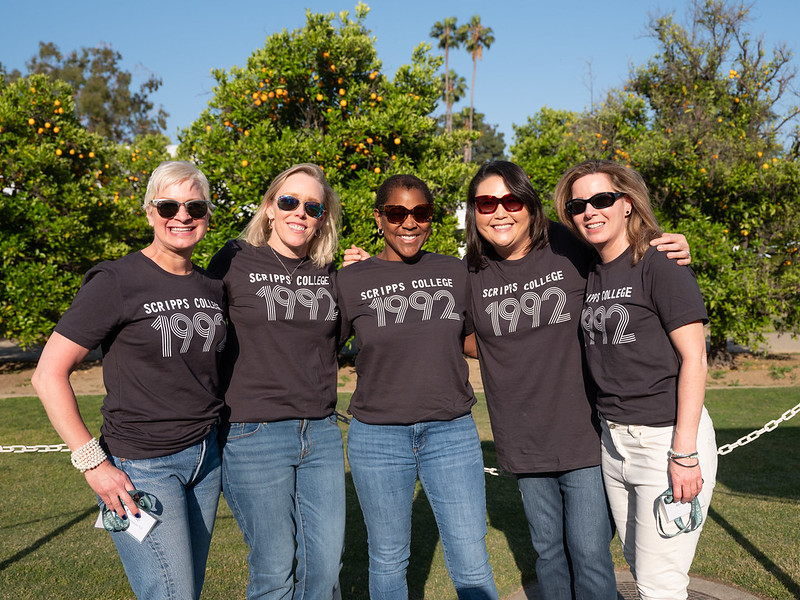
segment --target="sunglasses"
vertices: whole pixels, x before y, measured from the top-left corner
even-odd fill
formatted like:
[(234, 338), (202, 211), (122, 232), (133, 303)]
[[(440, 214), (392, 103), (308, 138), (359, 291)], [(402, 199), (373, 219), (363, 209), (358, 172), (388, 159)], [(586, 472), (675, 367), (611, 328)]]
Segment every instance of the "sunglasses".
[(585, 212), (587, 203), (592, 205), (596, 209), (603, 209), (611, 206), (621, 197), (626, 194), (622, 192), (601, 192), (588, 199), (573, 199), (566, 202), (565, 207), (567, 213), (573, 216), (581, 214)]
[[(301, 201), (298, 199), (290, 195), (283, 195), (278, 197), (276, 204), (281, 211), (294, 211), (299, 205)], [(305, 213), (310, 217), (317, 219), (320, 219), (325, 211), (325, 209), (320, 202), (306, 201), (303, 205)]]
[(187, 212), (192, 219), (200, 219), (205, 217), (208, 213), (210, 203), (206, 200), (191, 200), (184, 202), (168, 199), (156, 199), (151, 201), (151, 204), (155, 206), (158, 214), (161, 218), (169, 219), (175, 217), (178, 213), (181, 206), (185, 207)]
[(524, 203), (511, 194), (508, 194), (502, 197), (498, 197), (487, 195), (475, 196), (475, 204), (477, 211), (481, 214), (493, 214), (497, 209), (498, 205), (502, 204), (503, 208), (508, 212), (518, 212), (524, 207)]
[(434, 208), (433, 204), (427, 203), (425, 204), (419, 204), (413, 207), (413, 209), (409, 209), (401, 205), (385, 205), (380, 212), (384, 214), (388, 222), (394, 224), (400, 224), (404, 223), (408, 215), (412, 215), (414, 220), (418, 223), (424, 223), (432, 220)]

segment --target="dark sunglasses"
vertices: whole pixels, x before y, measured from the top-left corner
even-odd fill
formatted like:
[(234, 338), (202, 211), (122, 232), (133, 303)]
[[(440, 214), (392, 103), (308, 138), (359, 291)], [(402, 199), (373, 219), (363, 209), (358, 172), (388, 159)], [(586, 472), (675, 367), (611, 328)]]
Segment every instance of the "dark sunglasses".
[(414, 220), (418, 223), (424, 223), (432, 220), (434, 208), (433, 204), (427, 203), (425, 204), (419, 204), (413, 207), (413, 209), (409, 209), (401, 205), (385, 205), (380, 212), (384, 214), (388, 222), (394, 224), (400, 224), (404, 223), (408, 215), (412, 215)]
[(573, 199), (566, 202), (565, 207), (567, 213), (573, 216), (581, 214), (585, 212), (587, 203), (591, 204), (596, 209), (603, 209), (611, 206), (621, 197), (626, 194), (623, 192), (601, 192), (588, 199)]
[[(276, 203), (279, 209), (285, 211), (294, 211), (300, 205), (300, 200), (290, 195), (283, 195), (278, 198)], [(320, 219), (325, 211), (325, 209), (321, 203), (309, 201), (305, 201), (303, 205), (305, 213), (310, 217), (317, 219)]]
[(508, 194), (502, 197), (498, 197), (487, 195), (475, 196), (475, 204), (477, 211), (481, 214), (491, 214), (496, 211), (499, 204), (502, 204), (503, 208), (508, 212), (518, 212), (524, 207), (524, 203), (511, 194)]
[(200, 219), (205, 217), (208, 213), (210, 203), (205, 200), (191, 200), (184, 202), (168, 199), (156, 199), (151, 201), (160, 217), (167, 219), (175, 217), (180, 210), (180, 206), (184, 206), (187, 212), (192, 219)]

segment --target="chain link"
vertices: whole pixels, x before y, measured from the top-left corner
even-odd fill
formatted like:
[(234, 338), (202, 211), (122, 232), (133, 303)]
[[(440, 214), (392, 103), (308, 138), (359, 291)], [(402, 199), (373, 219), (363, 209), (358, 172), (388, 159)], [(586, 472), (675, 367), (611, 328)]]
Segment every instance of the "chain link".
[(720, 456), (728, 454), (734, 449), (745, 445), (753, 441), (759, 437), (764, 433), (772, 431), (782, 422), (787, 421), (797, 415), (800, 410), (800, 403), (792, 408), (783, 413), (778, 419), (772, 420), (765, 424), (761, 429), (753, 431), (735, 442), (721, 446), (717, 452)]
[(19, 453), (42, 452), (71, 452), (66, 444), (52, 444), (50, 445), (36, 445), (30, 446), (22, 445), (0, 446), (0, 453)]

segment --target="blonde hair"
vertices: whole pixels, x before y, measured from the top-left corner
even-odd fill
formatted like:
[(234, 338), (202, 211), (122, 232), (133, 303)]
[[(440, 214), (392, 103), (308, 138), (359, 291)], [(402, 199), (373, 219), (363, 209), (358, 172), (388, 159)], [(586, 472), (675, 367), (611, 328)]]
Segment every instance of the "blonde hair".
[(662, 234), (652, 208), (647, 187), (641, 175), (635, 170), (610, 160), (587, 160), (567, 170), (557, 184), (554, 193), (554, 202), (560, 220), (576, 234), (579, 238), (583, 239), (578, 228), (566, 210), (566, 203), (572, 199), (572, 186), (578, 179), (591, 174), (604, 174), (608, 176), (615, 191), (624, 193), (631, 204), (631, 212), (626, 221), (626, 235), (633, 252), (632, 260), (634, 265), (642, 258), (649, 247), (649, 242)]
[(266, 210), (269, 205), (276, 200), (277, 192), (289, 177), (299, 173), (306, 174), (319, 182), (323, 190), (323, 197), (322, 202), (326, 215), (318, 236), (314, 236), (309, 243), (307, 255), (316, 266), (321, 267), (331, 262), (338, 247), (338, 231), (341, 214), (341, 203), (338, 196), (327, 181), (321, 168), (315, 164), (305, 163), (295, 165), (277, 175), (273, 180), (264, 195), (260, 205), (240, 236), (244, 240), (253, 246), (266, 246), (272, 233), (272, 228)]
[(209, 183), (205, 175), (192, 163), (185, 161), (163, 161), (152, 173), (148, 181), (142, 207), (147, 211), (148, 206), (158, 195), (164, 189), (174, 184), (190, 181), (199, 187), (204, 200), (209, 201), (209, 213), (213, 212), (214, 206), (210, 201), (210, 192)]

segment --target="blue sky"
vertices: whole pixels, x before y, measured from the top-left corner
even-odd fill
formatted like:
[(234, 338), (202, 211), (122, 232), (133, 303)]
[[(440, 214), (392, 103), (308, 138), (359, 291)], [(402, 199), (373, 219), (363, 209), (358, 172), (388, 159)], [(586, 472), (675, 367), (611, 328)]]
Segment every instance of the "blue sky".
[[(656, 52), (655, 42), (646, 34), (650, 16), (672, 12), (683, 22), (691, 0), (516, 0), (472, 1), (371, 0), (366, 24), (375, 38), (384, 73), (392, 76), (399, 66), (409, 62), (412, 50), (419, 42), (434, 42), (427, 36), (434, 22), (452, 15), (465, 24), (476, 12), (493, 31), (496, 41), (478, 64), (474, 106), (504, 133), (507, 145), (513, 141), (512, 124), (522, 124), (542, 106), (580, 111), (603, 98), (605, 91), (622, 85), (631, 65), (641, 65)], [(38, 1), (0, 0), (4, 24), (0, 42), (0, 61), (6, 68), (24, 71), (25, 62), (38, 51), (38, 41), (53, 41), (63, 52), (106, 43), (123, 54), (123, 67), (143, 81), (151, 72), (163, 80), (163, 86), (152, 98), (170, 114), (167, 133), (176, 142), (176, 132), (197, 118), (213, 94), (212, 69), (243, 65), (254, 50), (261, 47), (272, 32), (303, 27), (306, 7), (315, 12), (353, 11), (356, 0), (247, 0), (228, 2), (197, 0), (193, 2), (141, 0), (135, 3), (116, 0)], [(764, 37), (768, 49), (781, 42), (800, 53), (800, 3), (796, 0), (755, 0), (749, 30)], [(472, 68), (470, 56), (463, 50), (451, 55), (451, 68), (470, 82)]]

